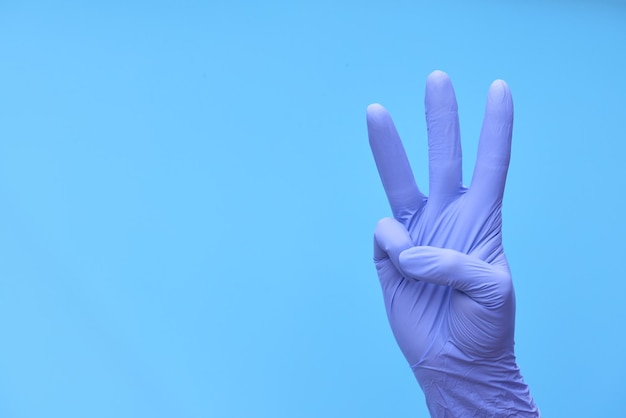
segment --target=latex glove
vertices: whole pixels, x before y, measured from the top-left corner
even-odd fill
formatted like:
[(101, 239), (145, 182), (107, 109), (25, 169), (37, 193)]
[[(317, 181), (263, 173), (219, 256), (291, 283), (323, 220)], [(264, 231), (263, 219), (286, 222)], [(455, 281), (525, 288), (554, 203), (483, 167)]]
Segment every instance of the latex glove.
[(456, 98), (448, 75), (436, 70), (427, 79), (425, 99), (429, 154), (429, 197), (424, 196), (417, 187), (400, 138), (387, 111), (378, 104), (368, 106), (367, 115), (369, 139), (379, 173), (395, 219), (385, 218), (376, 226), (374, 257), (389, 321), (397, 342), (423, 390), (431, 415), (435, 417), (538, 417), (539, 413), (517, 366), (514, 351), (515, 297), (510, 273), (503, 249), (501, 207), (510, 156), (513, 116), (513, 104), (509, 88), (503, 80), (494, 81), (489, 91), (474, 173), (469, 189), (462, 185), (461, 150)]

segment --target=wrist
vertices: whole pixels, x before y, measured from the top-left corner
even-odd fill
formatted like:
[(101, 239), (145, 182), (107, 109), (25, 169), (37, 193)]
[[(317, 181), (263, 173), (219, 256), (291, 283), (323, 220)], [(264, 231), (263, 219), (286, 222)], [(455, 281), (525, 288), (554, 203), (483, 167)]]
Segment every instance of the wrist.
[[(462, 416), (517, 417), (539, 417), (539, 411), (522, 376), (512, 353), (498, 358), (477, 360), (459, 355), (443, 349), (437, 356), (437, 362), (422, 361), (411, 367), (424, 393), (428, 407), (432, 417)], [(445, 365), (445, 369), (441, 369), (433, 364)]]

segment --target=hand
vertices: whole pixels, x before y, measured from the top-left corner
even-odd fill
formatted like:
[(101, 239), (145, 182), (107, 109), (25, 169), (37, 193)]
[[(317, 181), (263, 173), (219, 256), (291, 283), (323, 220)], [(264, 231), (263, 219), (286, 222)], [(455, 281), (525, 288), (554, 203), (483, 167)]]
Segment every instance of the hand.
[(514, 352), (515, 298), (509, 267), (503, 250), (501, 208), (510, 155), (513, 118), (513, 105), (509, 88), (503, 80), (494, 81), (489, 91), (474, 173), (469, 189), (462, 185), (462, 159), (456, 98), (450, 79), (442, 71), (435, 71), (427, 79), (425, 100), (429, 153), (429, 197), (422, 194), (416, 184), (400, 138), (387, 111), (378, 104), (368, 106), (367, 115), (369, 139), (379, 173), (395, 219), (387, 218), (378, 222), (375, 233), (374, 259), (383, 292), (388, 318), (395, 337), (424, 392), (431, 415), (438, 417), (493, 416), (538, 417), (538, 411), (517, 367)]

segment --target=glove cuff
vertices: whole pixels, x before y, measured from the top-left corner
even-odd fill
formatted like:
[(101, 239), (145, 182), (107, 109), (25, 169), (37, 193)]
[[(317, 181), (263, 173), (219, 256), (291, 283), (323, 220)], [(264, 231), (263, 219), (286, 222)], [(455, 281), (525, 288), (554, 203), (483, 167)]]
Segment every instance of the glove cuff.
[(468, 416), (511, 417), (536, 418), (540, 416), (539, 411), (522, 376), (512, 353), (497, 359), (476, 360), (457, 355), (457, 350), (444, 350), (437, 355), (437, 362), (422, 361), (412, 367), (414, 373), (424, 393), (431, 417)]

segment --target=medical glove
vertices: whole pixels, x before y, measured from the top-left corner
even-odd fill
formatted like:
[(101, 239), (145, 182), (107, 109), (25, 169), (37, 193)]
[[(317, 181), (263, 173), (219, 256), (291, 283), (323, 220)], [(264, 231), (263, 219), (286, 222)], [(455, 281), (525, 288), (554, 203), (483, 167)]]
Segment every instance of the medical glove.
[(380, 221), (375, 229), (374, 259), (382, 290), (388, 318), (395, 338), (423, 390), (432, 417), (538, 417), (539, 413), (519, 370), (514, 353), (515, 301), (512, 279), (503, 248), (501, 211), (506, 177), (510, 158), (513, 117), (513, 102), (508, 86), (500, 79), (490, 86), (472, 181), (469, 188), (463, 186), (459, 124), (456, 98), (450, 79), (442, 71), (435, 71), (427, 79), (425, 98), (429, 162), (429, 197), (425, 196), (417, 186), (401, 141), (390, 116), (382, 106), (376, 104), (368, 106), (367, 121), (370, 144), (393, 215)]

